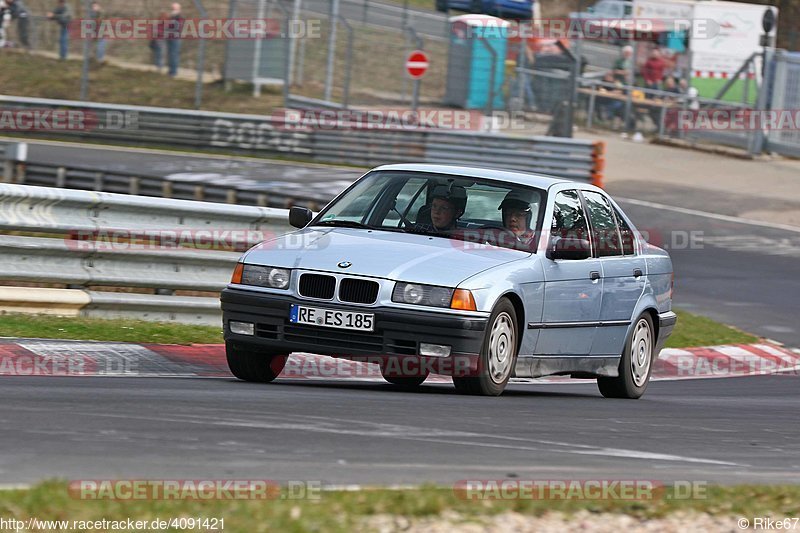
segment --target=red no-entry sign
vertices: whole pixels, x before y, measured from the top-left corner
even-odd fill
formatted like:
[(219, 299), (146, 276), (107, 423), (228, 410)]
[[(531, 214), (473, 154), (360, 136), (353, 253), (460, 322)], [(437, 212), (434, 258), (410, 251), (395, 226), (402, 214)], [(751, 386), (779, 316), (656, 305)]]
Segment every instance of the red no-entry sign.
[(409, 54), (405, 64), (409, 76), (414, 79), (418, 79), (424, 76), (429, 66), (429, 61), (427, 56), (424, 51), (416, 50)]

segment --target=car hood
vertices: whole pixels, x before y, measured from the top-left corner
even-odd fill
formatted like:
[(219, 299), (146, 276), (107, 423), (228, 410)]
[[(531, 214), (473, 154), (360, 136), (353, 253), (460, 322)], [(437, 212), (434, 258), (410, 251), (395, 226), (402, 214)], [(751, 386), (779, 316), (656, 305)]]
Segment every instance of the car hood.
[[(499, 265), (529, 257), (531, 253), (495, 247), (481, 246), (459, 240), (423, 235), (352, 228), (326, 228), (322, 229), (306, 229), (263, 242), (251, 249), (244, 257), (245, 263), (280, 267), (337, 272), (403, 281), (424, 283), (455, 287), (464, 280), (478, 273)], [(352, 263), (348, 268), (342, 268), (337, 265), (342, 262)]]

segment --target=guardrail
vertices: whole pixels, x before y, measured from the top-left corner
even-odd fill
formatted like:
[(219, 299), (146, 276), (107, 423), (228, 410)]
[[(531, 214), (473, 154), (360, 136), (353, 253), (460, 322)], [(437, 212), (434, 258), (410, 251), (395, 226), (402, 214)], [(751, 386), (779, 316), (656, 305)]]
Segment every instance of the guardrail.
[(267, 184), (224, 184), (201, 181), (193, 176), (190, 181), (173, 176), (168, 177), (142, 172), (132, 175), (128, 172), (112, 171), (69, 163), (57, 164), (35, 163), (24, 163), (14, 159), (15, 147), (12, 143), (4, 163), (5, 169), (0, 178), (0, 182), (29, 185), (157, 197), (288, 209), (293, 205), (304, 205), (315, 211), (329, 202), (336, 191), (328, 193), (310, 192), (282, 192)]
[[(217, 292), (226, 285), (241, 250), (272, 236), (290, 232), (287, 211), (271, 208), (229, 205), (9, 184), (0, 184), (0, 229), (17, 233), (13, 235), (0, 235), (0, 281), (7, 283), (20, 282), (67, 286), (62, 290), (0, 286), (0, 311), (62, 312), (66, 309), (77, 314), (187, 321), (218, 325), (220, 317), (218, 298), (193, 295), (198, 292)], [(104, 286), (129, 292), (107, 292), (92, 290)], [(189, 295), (174, 295), (175, 291), (190, 291)]]
[(45, 110), (78, 111), (83, 119), (74, 129), (53, 129), (30, 131), (30, 135), (44, 134), (98, 141), (110, 141), (132, 144), (213, 149), (273, 156), (277, 155), (329, 163), (346, 163), (373, 166), (390, 163), (414, 162), (427, 163), (456, 163), (464, 165), (511, 169), (550, 175), (599, 184), (602, 178), (603, 143), (599, 142), (551, 137), (527, 137), (437, 129), (394, 130), (386, 129), (299, 129), (289, 126), (279, 117), (148, 107), (4, 96), (0, 96), (0, 104), (6, 110), (40, 109)]

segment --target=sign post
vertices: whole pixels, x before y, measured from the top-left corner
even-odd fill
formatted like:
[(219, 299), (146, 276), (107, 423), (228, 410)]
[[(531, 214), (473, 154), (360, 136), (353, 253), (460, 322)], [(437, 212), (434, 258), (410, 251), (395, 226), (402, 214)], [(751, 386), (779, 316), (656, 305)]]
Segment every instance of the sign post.
[(407, 58), (405, 65), (407, 73), (414, 81), (412, 101), (412, 110), (416, 112), (418, 107), (421, 79), (426, 72), (429, 66), (429, 62), (427, 54), (421, 50), (416, 50), (411, 52)]

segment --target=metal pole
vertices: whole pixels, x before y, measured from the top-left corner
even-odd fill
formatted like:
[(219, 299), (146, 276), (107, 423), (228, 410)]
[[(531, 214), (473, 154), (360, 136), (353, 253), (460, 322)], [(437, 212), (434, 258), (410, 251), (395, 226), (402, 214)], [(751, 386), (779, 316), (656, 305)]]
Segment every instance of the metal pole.
[[(413, 112), (416, 112), (418, 108), (421, 85), (421, 78), (417, 78), (413, 80), (412, 97), (411, 107)], [(416, 49), (420, 50), (424, 50), (424, 42), (413, 27), (409, 26), (405, 26), (404, 28), (407, 34), (410, 35), (415, 42)]]
[(408, 18), (409, 0), (404, 0), (403, 6), (402, 21), (402, 26), (405, 27), (407, 26)]
[[(260, 77), (261, 48), (264, 35), (256, 35), (256, 36), (252, 69), (252, 78), (254, 85), (253, 96), (260, 96), (260, 85), (258, 81)], [(258, 0), (257, 19), (262, 21), (264, 18), (264, 12), (265, 0)]]
[(331, 0), (329, 16), (329, 37), (327, 58), (326, 75), (324, 94), (324, 99), (329, 102), (332, 97), (332, 90), (334, 70), (335, 48), (336, 42), (337, 22), (339, 18), (339, 6), (340, 0)]
[(492, 67), (490, 73), (490, 83), (487, 106), (486, 109), (486, 115), (492, 117), (494, 109), (495, 85), (497, 65), (497, 53), (484, 36), (478, 36), (478, 38), (482, 44), (486, 47), (492, 57)]
[[(289, 66), (288, 83), (291, 84), (294, 82), (295, 74), (295, 64), (297, 52), (297, 40), (287, 32), (286, 37), (289, 41)], [(292, 21), (295, 21), (299, 20), (302, 0), (294, 0), (292, 15)]]
[[(199, 109), (202, 103), (203, 89), (203, 77), (206, 41), (205, 39), (201, 39), (199, 44), (197, 66), (197, 77), (195, 91), (195, 108)], [(202, 19), (207, 19), (207, 14), (201, 0), (194, 0), (194, 3)]]
[(351, 72), (353, 53), (354, 31), (353, 29), (344, 17), (340, 16), (340, 19), (348, 33), (348, 37), (346, 54), (346, 66), (343, 90), (343, 99), (342, 104), (344, 109), (348, 109), (349, 99), (349, 92), (351, 76)]
[(525, 72), (527, 64), (527, 44), (525, 39), (523, 38), (520, 43), (520, 49), (518, 54), (517, 69), (517, 86), (518, 88), (517, 97), (521, 102), (520, 110), (525, 111), (526, 107), (525, 102), (526, 96), (527, 73)]
[(299, 50), (299, 63), (296, 74), (295, 79), (296, 84), (302, 85), (304, 80), (304, 68), (306, 43), (307, 37), (304, 36), (300, 41)]
[[(89, 65), (92, 39), (84, 39), (83, 56), (83, 62), (81, 78), (80, 93), (80, 100), (85, 102), (88, 98), (89, 74)], [(89, 16), (91, 8), (91, 0), (85, 0), (85, 16)], [(95, 29), (95, 33), (99, 29), (96, 24)]]
[[(772, 90), (772, 84), (770, 83), (769, 76), (762, 75), (762, 83), (758, 95), (756, 105), (756, 111), (769, 110), (768, 99), (769, 101), (769, 94)], [(750, 144), (748, 148), (749, 153), (754, 156), (762, 153), (766, 138), (765, 131), (760, 128), (754, 131), (750, 136)], [(765, 51), (762, 68), (774, 57), (775, 51), (771, 49), (765, 49)], [(764, 69), (761, 71), (767, 73)]]

